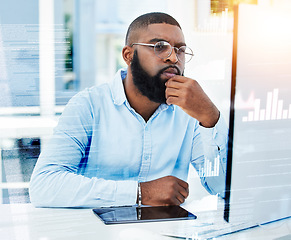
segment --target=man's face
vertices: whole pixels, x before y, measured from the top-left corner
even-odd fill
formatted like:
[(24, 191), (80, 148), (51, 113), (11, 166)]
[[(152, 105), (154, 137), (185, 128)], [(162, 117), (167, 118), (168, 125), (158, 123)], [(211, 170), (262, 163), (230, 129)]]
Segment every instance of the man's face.
[(166, 89), (165, 82), (166, 84), (167, 79), (164, 79), (161, 77), (166, 70), (170, 68), (174, 68), (176, 69), (178, 74), (181, 75), (180, 71), (175, 65), (166, 67), (160, 70), (156, 75), (152, 76), (149, 75), (143, 68), (140, 63), (138, 56), (137, 50), (135, 50), (131, 65), (131, 69), (133, 78), (133, 82), (140, 92), (150, 100), (154, 102), (161, 103), (166, 103), (165, 91)]
[[(184, 62), (178, 61), (174, 50), (169, 58), (165, 59), (159, 58), (155, 53), (153, 48), (145, 46), (137, 46), (134, 51), (134, 55), (130, 66), (132, 73), (133, 81), (138, 90), (151, 101), (159, 103), (165, 103), (166, 100), (165, 95), (165, 82), (176, 74), (181, 75), (183, 74), (184, 66)], [(140, 33), (137, 43), (149, 43), (154, 44), (159, 41), (167, 41), (173, 46), (178, 47), (185, 46), (183, 33), (179, 27), (167, 24), (151, 24), (146, 29)]]

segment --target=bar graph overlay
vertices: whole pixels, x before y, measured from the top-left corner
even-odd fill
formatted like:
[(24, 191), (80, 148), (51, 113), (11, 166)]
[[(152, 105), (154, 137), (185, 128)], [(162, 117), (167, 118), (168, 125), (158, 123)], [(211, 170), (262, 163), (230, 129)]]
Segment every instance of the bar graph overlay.
[(205, 158), (204, 165), (204, 167), (200, 168), (198, 173), (199, 177), (204, 177), (219, 176), (219, 166), (220, 158), (218, 155), (214, 160), (214, 162), (210, 161), (209, 159)]
[(265, 108), (261, 108), (261, 100), (259, 99), (255, 99), (254, 102), (254, 110), (248, 112), (247, 116), (244, 116), (242, 119), (243, 122), (262, 121), (274, 120), (291, 119), (291, 105), (290, 103), (287, 109), (283, 108), (284, 101), (279, 99), (279, 89), (275, 88), (272, 92), (268, 92), (267, 95), (267, 99)]

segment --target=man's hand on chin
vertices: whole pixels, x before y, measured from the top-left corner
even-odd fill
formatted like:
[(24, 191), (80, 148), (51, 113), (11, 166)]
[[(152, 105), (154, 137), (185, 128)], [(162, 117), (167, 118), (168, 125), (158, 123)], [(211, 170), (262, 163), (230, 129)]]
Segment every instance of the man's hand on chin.
[(166, 87), (166, 94), (167, 104), (173, 104), (178, 106), (189, 115), (194, 118), (198, 120), (202, 126), (207, 127), (214, 127), (218, 120), (220, 114), (217, 108), (203, 90), (197, 81), (183, 76), (176, 75), (171, 78), (165, 83)]

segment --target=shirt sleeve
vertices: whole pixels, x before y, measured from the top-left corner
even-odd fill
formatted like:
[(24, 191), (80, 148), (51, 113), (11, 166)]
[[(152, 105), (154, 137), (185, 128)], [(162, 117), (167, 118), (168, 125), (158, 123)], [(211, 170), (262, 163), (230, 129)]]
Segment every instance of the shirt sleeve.
[(226, 170), (227, 153), (228, 133), (228, 129), (224, 120), (221, 115), (216, 125), (212, 128), (206, 128), (198, 124), (197, 125), (194, 134), (193, 144), (192, 151), (192, 164), (200, 176), (201, 182), (205, 189), (212, 194), (218, 194), (224, 198), (225, 192)]
[(137, 181), (115, 181), (102, 179), (94, 177), (90, 178), (83, 176), (79, 166), (86, 163), (86, 154), (89, 152), (92, 133), (93, 113), (93, 107), (90, 103), (89, 94), (83, 92), (72, 99), (68, 104), (62, 115), (51, 139), (44, 148), (37, 162), (31, 178), (29, 191), (32, 204), (37, 207), (97, 207), (102, 206), (135, 205), (137, 196)]

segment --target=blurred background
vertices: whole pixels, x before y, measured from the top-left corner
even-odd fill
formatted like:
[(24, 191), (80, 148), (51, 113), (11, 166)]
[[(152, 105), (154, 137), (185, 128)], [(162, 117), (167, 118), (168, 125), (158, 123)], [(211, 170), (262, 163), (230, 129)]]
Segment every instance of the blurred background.
[[(193, 49), (195, 56), (186, 66), (185, 75), (197, 80), (221, 111), (224, 117), (228, 122), (230, 92), (233, 22), (233, 5), (239, 3), (257, 4), (271, 6), (286, 4), (289, 0), (145, 0), (141, 1), (127, 0), (11, 0), (0, 0), (0, 204), (19, 203), (29, 203), (28, 184), (33, 168), (40, 153), (42, 144), (49, 138), (65, 105), (72, 96), (85, 88), (111, 81), (118, 68), (125, 67), (121, 54), (128, 25), (138, 16), (147, 12), (158, 11), (166, 12), (176, 18), (181, 25), (185, 36), (187, 45)], [(197, 175), (193, 173), (190, 178), (196, 179)]]

